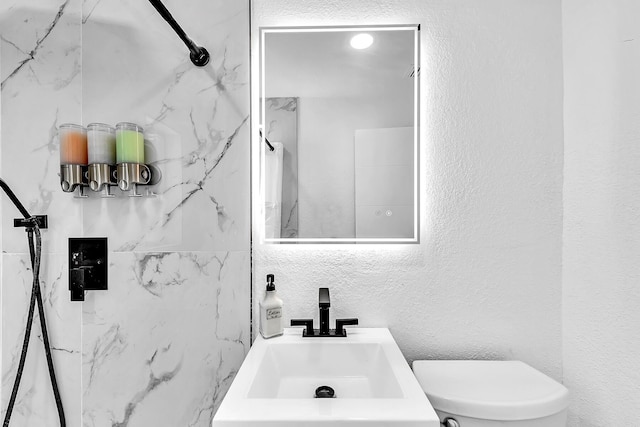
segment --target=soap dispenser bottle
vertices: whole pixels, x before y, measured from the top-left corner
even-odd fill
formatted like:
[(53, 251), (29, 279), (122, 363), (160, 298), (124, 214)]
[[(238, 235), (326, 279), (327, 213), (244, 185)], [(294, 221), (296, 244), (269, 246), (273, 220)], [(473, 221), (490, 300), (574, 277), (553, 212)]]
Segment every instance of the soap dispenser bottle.
[(273, 274), (267, 274), (267, 283), (265, 297), (260, 303), (260, 334), (265, 338), (269, 338), (281, 335), (283, 334), (283, 327), (282, 314), (283, 302), (276, 294)]

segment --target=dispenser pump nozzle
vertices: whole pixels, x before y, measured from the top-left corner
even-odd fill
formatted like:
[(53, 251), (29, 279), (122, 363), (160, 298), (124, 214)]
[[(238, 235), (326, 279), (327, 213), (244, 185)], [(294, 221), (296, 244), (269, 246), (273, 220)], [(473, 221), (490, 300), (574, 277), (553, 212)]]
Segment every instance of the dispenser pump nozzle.
[(273, 274), (269, 274), (265, 277), (267, 277), (267, 285), (266, 290), (269, 291), (275, 291), (274, 275)]

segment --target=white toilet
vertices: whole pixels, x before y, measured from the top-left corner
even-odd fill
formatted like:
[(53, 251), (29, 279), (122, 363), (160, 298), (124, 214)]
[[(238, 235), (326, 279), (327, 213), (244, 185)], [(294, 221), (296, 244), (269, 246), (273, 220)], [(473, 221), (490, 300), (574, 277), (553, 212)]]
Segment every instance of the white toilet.
[(565, 427), (568, 403), (568, 390), (562, 385), (526, 364), (518, 361), (475, 361), (422, 360), (413, 362), (412, 368), (416, 377), (445, 427)]

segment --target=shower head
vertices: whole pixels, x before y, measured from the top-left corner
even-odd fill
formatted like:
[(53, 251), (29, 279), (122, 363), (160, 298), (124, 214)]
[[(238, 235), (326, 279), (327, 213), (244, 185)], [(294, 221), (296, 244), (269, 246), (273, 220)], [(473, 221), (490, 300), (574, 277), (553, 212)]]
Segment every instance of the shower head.
[(190, 54), (190, 58), (193, 64), (200, 67), (204, 66), (209, 62), (210, 56), (208, 52), (204, 47), (193, 44), (193, 46), (189, 46)]

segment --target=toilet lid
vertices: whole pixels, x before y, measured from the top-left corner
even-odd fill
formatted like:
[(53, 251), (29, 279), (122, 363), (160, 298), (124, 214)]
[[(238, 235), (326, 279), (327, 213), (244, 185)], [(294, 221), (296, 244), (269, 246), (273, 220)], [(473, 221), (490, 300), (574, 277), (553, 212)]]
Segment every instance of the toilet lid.
[(566, 409), (568, 405), (568, 391), (564, 386), (522, 362), (516, 361), (414, 361), (412, 366), (415, 376), (435, 409), (453, 414), (487, 420), (499, 420), (510, 421), (534, 419), (552, 415)]

